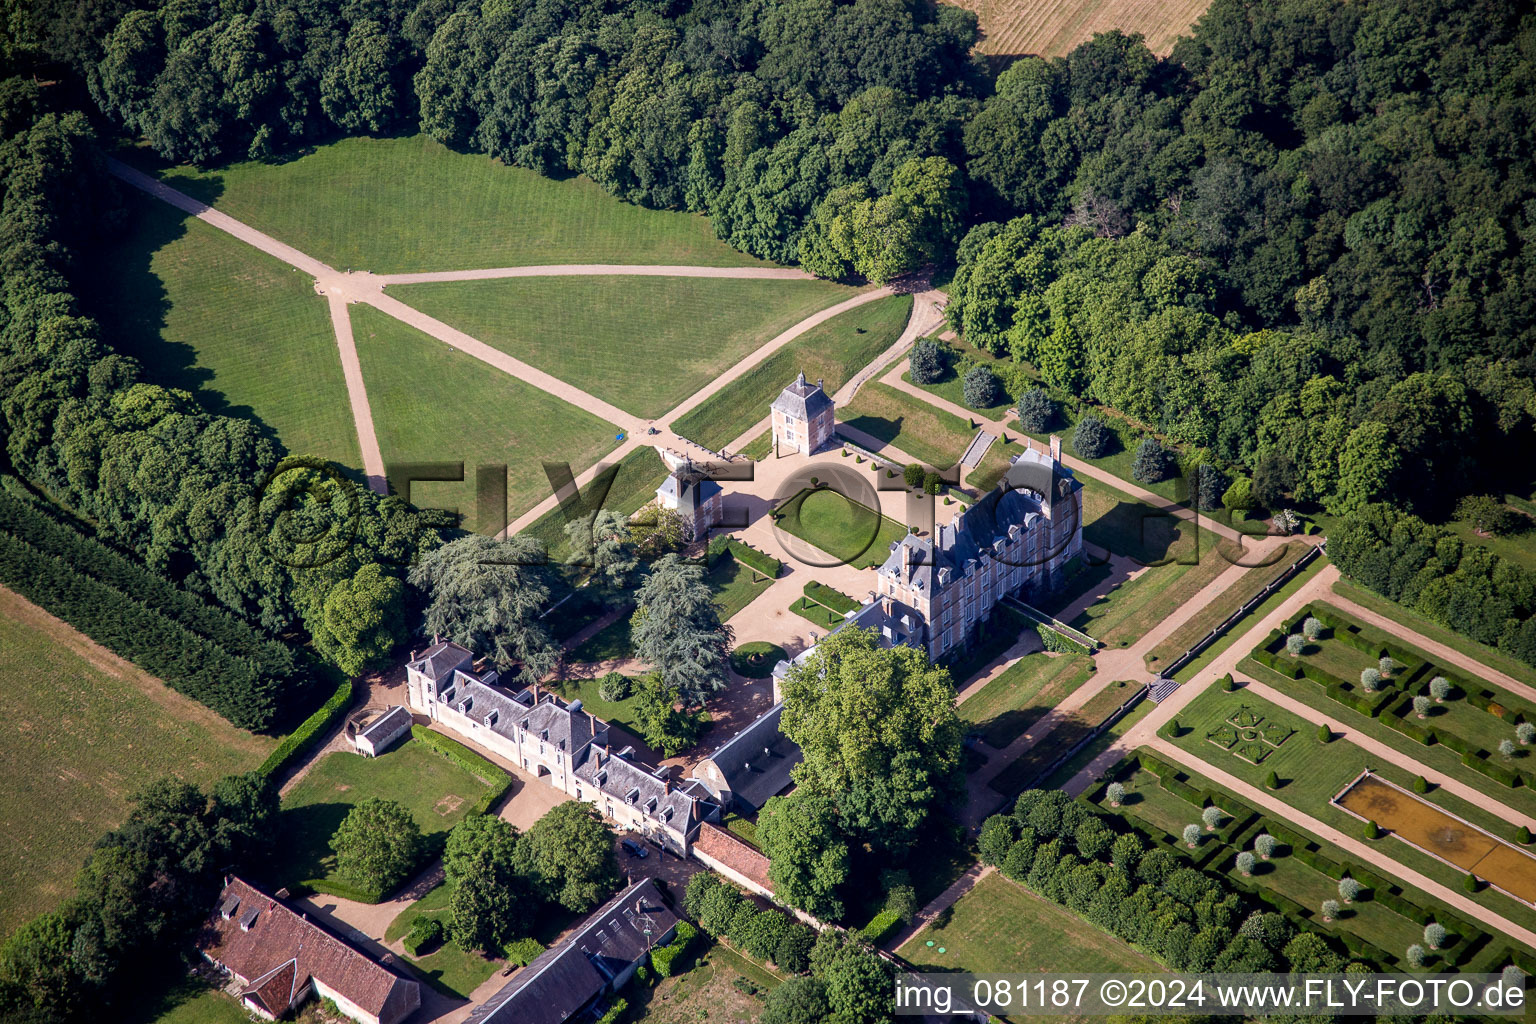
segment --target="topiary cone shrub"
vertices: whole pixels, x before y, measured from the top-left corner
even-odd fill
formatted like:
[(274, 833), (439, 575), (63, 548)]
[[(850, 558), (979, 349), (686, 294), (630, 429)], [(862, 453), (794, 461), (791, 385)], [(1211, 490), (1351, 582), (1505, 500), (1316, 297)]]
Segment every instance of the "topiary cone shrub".
[(1280, 781), (1276, 771), (1271, 770), (1266, 777), (1265, 784), (1268, 789), (1277, 790), (1280, 786)]
[(1371, 840), (1377, 840), (1380, 836), (1380, 828), (1374, 820), (1368, 820), (1365, 824), (1362, 831), (1364, 838)]

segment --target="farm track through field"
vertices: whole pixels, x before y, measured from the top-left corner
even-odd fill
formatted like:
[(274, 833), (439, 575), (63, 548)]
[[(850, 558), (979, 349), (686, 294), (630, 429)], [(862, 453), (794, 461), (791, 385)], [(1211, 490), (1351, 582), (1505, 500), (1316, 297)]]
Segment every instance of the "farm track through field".
[(1208, 5), (1208, 0), (1055, 0), (1027, 3), (1022, 0), (962, 0), (961, 5), (978, 13), (984, 37), (976, 48), (980, 54), (993, 57), (1026, 55), (1061, 56), (1099, 32), (1118, 30), (1144, 35), (1148, 47), (1156, 54), (1167, 55), (1180, 35), (1186, 34)]

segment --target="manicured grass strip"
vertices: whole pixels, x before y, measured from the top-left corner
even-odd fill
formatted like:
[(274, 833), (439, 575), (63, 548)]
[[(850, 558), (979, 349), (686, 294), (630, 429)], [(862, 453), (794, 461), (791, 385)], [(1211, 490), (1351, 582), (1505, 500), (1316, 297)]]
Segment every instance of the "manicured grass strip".
[(728, 621), (766, 591), (771, 584), (771, 580), (731, 557), (722, 557), (717, 560), (708, 573), (708, 581), (714, 593), (713, 601), (722, 622)]
[(73, 891), (72, 879), (100, 834), (124, 821), (129, 794), (167, 775), (205, 786), (228, 774), (253, 770), (277, 742), (236, 729), (218, 715), (87, 639), (84, 635), (9, 590), (0, 588), (0, 679), (5, 679), (7, 738), (0, 755), (0, 830), (7, 838), (8, 853), (0, 863), (0, 934), (7, 934), (27, 918), (54, 907)]
[(812, 579), (805, 584), (803, 592), (806, 597), (826, 607), (833, 612), (841, 615), (858, 609), (861, 604), (838, 590)]
[(867, 303), (824, 322), (777, 351), (720, 390), (689, 413), (669, 424), (675, 432), (712, 450), (722, 450), (767, 415), (772, 400), (803, 371), (809, 381), (823, 380), (826, 392), (833, 393), (899, 338), (910, 315), (912, 300), (909, 296), (891, 296)]
[[(1013, 403), (1000, 386), (998, 390), (999, 401), (990, 406), (982, 407), (974, 406), (964, 398), (963, 378), (951, 368), (946, 369), (944, 377), (936, 383), (916, 385), (924, 390), (957, 405), (973, 410), (986, 419), (1002, 420)], [(908, 383), (912, 383), (910, 370), (902, 373), (902, 379)]]
[(1087, 737), (1142, 688), (1141, 684), (1128, 681), (1117, 681), (1111, 683), (1068, 716), (993, 779), (988, 787), (1010, 797), (1029, 785), (1056, 760)]
[(634, 652), (631, 636), (631, 615), (626, 612), (588, 638), (568, 653), (568, 661), (585, 663), (594, 663), (632, 657)]
[(165, 182), (337, 268), (392, 273), (558, 263), (684, 264), (718, 266), (765, 266), (719, 241), (705, 216), (651, 210), (615, 199), (586, 178), (551, 179), (529, 170), (506, 166), (483, 155), (456, 153), (426, 136), (394, 138), (350, 137), (283, 163), (245, 162), (206, 171), (184, 166), (160, 173)]
[(838, 420), (904, 452), (913, 457), (938, 467), (948, 467), (957, 462), (976, 432), (966, 421), (926, 403), (920, 399), (872, 380), (860, 388), (851, 403), (836, 410)]
[[(617, 471), (601, 507), (627, 518), (656, 498), (655, 492), (669, 472), (654, 448), (641, 447), (630, 452), (619, 461)], [(565, 531), (567, 521), (565, 513), (557, 506), (522, 532), (543, 542), (553, 561), (563, 562), (570, 555), (570, 543)], [(587, 497), (592, 489), (590, 483), (583, 493)]]
[(1417, 612), (1356, 584), (1342, 577), (1334, 583), (1332, 589), (1341, 597), (1370, 610), (1389, 617), (1393, 621), (1434, 641), (1459, 652), (1487, 666), (1528, 684), (1536, 685), (1536, 669), (1522, 663), (1497, 650), (1450, 630)]
[(418, 505), (458, 509), (468, 528), (476, 528), (476, 467), (506, 465), (509, 522), (550, 494), (550, 485), (542, 467), (544, 462), (568, 462), (574, 475), (583, 471), (616, 445), (616, 428), (571, 405), (448, 346), (366, 305), (350, 306), (355, 338), (384, 463), (464, 462), (464, 482), (419, 482), (412, 485), (411, 501)]
[(1042, 652), (1020, 658), (984, 687), (957, 705), (960, 717), (979, 728), (983, 741), (995, 749), (1003, 749), (1091, 676), (1093, 669), (1092, 658), (1079, 655), (1053, 656)]
[[(410, 305), (641, 418), (662, 415), (769, 340), (809, 316), (854, 295), (853, 289), (825, 281), (609, 276), (565, 276), (422, 284), (391, 287), (389, 293)], [(758, 418), (768, 413), (767, 401), (754, 408)], [(778, 387), (794, 380), (793, 372)]]
[(1145, 657), (1147, 668), (1155, 673), (1181, 656), (1218, 626), (1230, 615), (1256, 596), (1287, 571), (1309, 546), (1300, 540), (1287, 543), (1277, 554), (1272, 564), (1252, 568), (1222, 593), (1218, 599), (1207, 604), (1148, 653)]
[(1244, 624), (1262, 620), (1291, 596), (1299, 590), (1329, 563), (1327, 556), (1319, 556), (1281, 588), (1274, 592), (1191, 662), (1178, 671), (1174, 678), (1182, 683), (1192, 680), (1207, 666), (1246, 634)]
[(293, 887), (310, 878), (345, 886), (345, 880), (334, 876), (334, 858), (329, 849), (329, 840), (353, 806), (372, 795), (399, 802), (407, 808), (429, 841), (440, 841), (455, 823), (467, 815), (491, 786), (455, 762), (413, 740), (408, 740), (371, 759), (343, 750), (324, 755), (284, 797), (280, 826), (284, 835), (277, 854), (264, 872), (271, 883)]
[(831, 611), (822, 605), (802, 596), (793, 602), (789, 610), (822, 628), (831, 630), (843, 622), (844, 617)]
[(1041, 899), (1022, 886), (996, 873), (987, 876), (955, 903), (950, 923), (942, 929), (926, 928), (896, 952), (922, 971), (961, 971), (971, 973), (1012, 973), (1028, 971), (1140, 972), (1161, 971), (1161, 964), (1063, 907)]
[(856, 568), (879, 566), (890, 555), (891, 545), (900, 541), (909, 532), (906, 528), (868, 507), (829, 488), (805, 489), (780, 504), (774, 513), (776, 527), (811, 544), (820, 551)]
[(100, 250), (91, 279), (101, 286), (83, 293), (90, 312), (110, 328), (103, 335), (116, 351), (139, 360), (151, 382), (192, 392), (208, 411), (252, 419), (270, 430), (291, 453), (332, 460), (354, 473), (361, 470), (361, 458), (326, 299), (315, 293), (313, 280), (266, 254), (166, 204), (129, 189), (127, 231)]

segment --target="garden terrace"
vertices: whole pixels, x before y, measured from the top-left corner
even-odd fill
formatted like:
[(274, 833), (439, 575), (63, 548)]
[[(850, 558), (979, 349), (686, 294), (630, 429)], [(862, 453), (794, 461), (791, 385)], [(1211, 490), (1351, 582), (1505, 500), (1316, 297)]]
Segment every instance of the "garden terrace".
[(1091, 677), (1093, 670), (1092, 658), (1080, 655), (1053, 656), (1045, 653), (1035, 653), (1019, 658), (994, 679), (959, 703), (957, 710), (961, 718), (972, 725), (987, 745), (999, 751), (1005, 748)]
[[(1122, 764), (1110, 777), (1124, 785), (1127, 794), (1119, 808), (1110, 807), (1102, 784), (1084, 795), (1107, 813), (1117, 815), (1160, 845), (1224, 875), (1234, 888), (1255, 894), (1277, 911), (1306, 927), (1337, 936), (1354, 956), (1376, 963), (1380, 969), (1409, 970), (1402, 957), (1409, 945), (1422, 942), (1423, 926), (1436, 919), (1457, 937), (1439, 961), (1459, 964), (1465, 969), (1492, 969), (1484, 959), (1490, 951), (1479, 952), (1488, 938), (1472, 924), (1440, 908), (1426, 895), (1349, 863), (1334, 847), (1314, 842), (1282, 824), (1267, 819), (1230, 793), (1142, 751)], [(1189, 851), (1180, 836), (1185, 825), (1199, 822), (1202, 809), (1215, 804), (1229, 814), (1214, 833), (1207, 833), (1197, 851)], [(1367, 890), (1332, 922), (1323, 922), (1320, 907), (1325, 899), (1339, 899), (1338, 880), (1346, 874), (1361, 882)], [(1258, 860), (1247, 877), (1235, 867), (1236, 853), (1252, 849), (1255, 836), (1268, 832), (1281, 842), (1270, 861)]]
[(1087, 741), (1126, 705), (1144, 693), (1144, 686), (1127, 681), (1115, 681), (1097, 693), (1082, 706), (1070, 712), (1049, 732), (989, 782), (989, 787), (1005, 796), (1013, 796), (1032, 785), (1060, 759), (1078, 745)]
[(837, 408), (837, 420), (934, 467), (945, 468), (955, 465), (976, 432), (965, 421), (918, 398), (872, 380), (861, 388), (850, 403)]
[[(1380, 763), (1342, 737), (1333, 739), (1323, 751), (1314, 727), (1246, 692), (1225, 693), (1211, 688), (1198, 696), (1177, 715), (1178, 733), (1168, 723), (1158, 733), (1185, 753), (1188, 766), (1213, 765), (1259, 789), (1266, 789), (1271, 770), (1280, 780), (1280, 788), (1271, 790), (1276, 799), (1350, 836), (1360, 834), (1360, 821), (1332, 803), (1332, 798), (1367, 768), (1393, 783), (1406, 788), (1414, 782), (1414, 773)], [(1213, 747), (1204, 737), (1225, 721), (1243, 703), (1265, 716), (1296, 728), (1298, 733), (1257, 766)], [(1456, 891), (1462, 891), (1465, 873), (1401, 843), (1383, 847), (1381, 854)], [(1451, 814), (1496, 834), (1513, 835), (1516, 828), (1509, 820), (1436, 787), (1425, 798)], [(1536, 914), (1530, 906), (1488, 887), (1468, 897), (1522, 926), (1536, 929)]]
[(773, 511), (774, 528), (805, 541), (819, 551), (855, 568), (875, 567), (883, 563), (890, 553), (891, 545), (901, 540), (908, 532), (907, 528), (863, 504), (827, 487), (813, 487), (802, 490), (784, 501)]

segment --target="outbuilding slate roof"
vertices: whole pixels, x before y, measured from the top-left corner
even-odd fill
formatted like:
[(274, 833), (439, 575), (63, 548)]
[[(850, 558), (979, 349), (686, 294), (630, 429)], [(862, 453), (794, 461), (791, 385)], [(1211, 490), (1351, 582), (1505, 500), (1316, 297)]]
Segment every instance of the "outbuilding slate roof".
[(809, 419), (818, 413), (833, 406), (832, 400), (825, 393), (820, 382), (813, 384), (808, 383), (802, 371), (795, 382), (785, 388), (772, 404), (771, 409), (799, 419)]
[(460, 666), (472, 661), (472, 653), (467, 649), (451, 641), (444, 641), (438, 643), (419, 654), (407, 666), (434, 680), (446, 679)]
[(719, 770), (735, 799), (746, 804), (755, 810), (760, 808), (766, 801), (789, 785), (792, 768), (804, 759), (799, 746), (781, 733), (780, 726), (783, 707), (782, 701), (760, 716), (710, 754), (706, 761)]
[(314, 978), (370, 1014), (386, 1021), (397, 1020), (419, 1003), (419, 983), (401, 977), (309, 919), (238, 878), (230, 878), (220, 895), (215, 908), (197, 938), (198, 947), (206, 956), (249, 982), (240, 998), (252, 998), (275, 1015), (281, 1015), (310, 980)]
[(409, 727), (413, 721), (411, 713), (405, 706), (396, 705), (370, 723), (361, 733), (361, 737), (376, 743), (381, 741), (403, 726)]
[(679, 917), (663, 903), (653, 880), (640, 880), (590, 916), (582, 928), (561, 945), (546, 950), (520, 971), (509, 983), (469, 1014), (468, 1022), (476, 1024), (562, 1024), (606, 989), (612, 980), (642, 958), (676, 926)]

